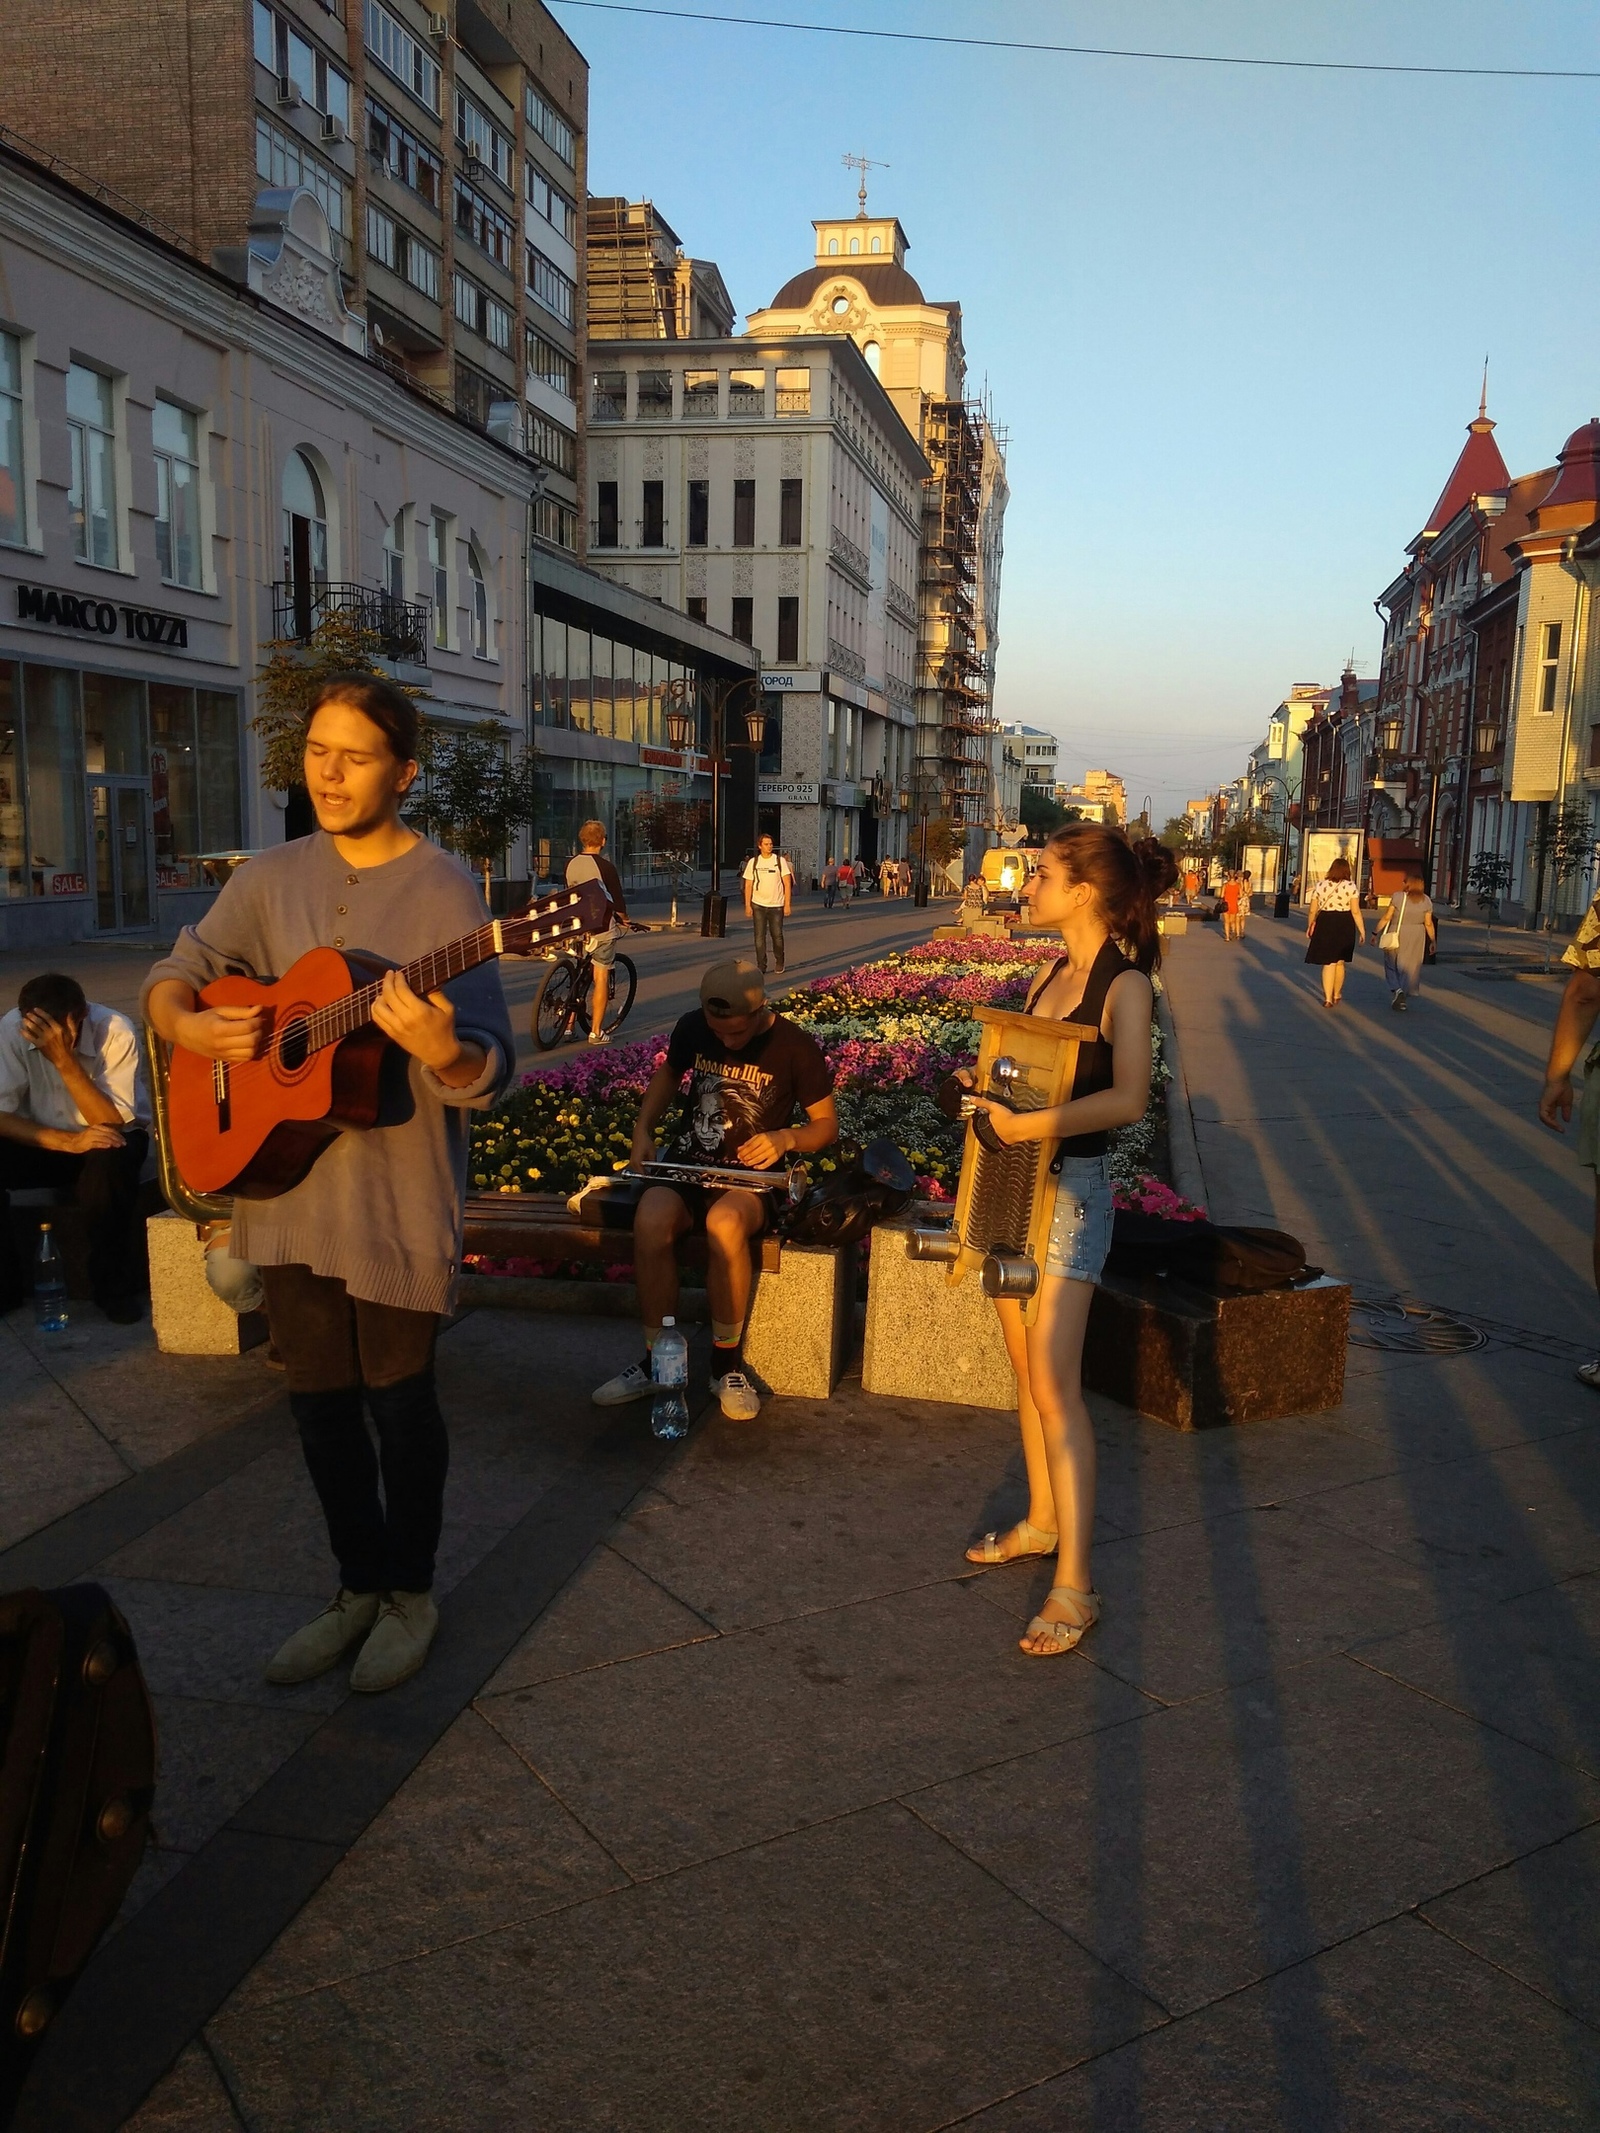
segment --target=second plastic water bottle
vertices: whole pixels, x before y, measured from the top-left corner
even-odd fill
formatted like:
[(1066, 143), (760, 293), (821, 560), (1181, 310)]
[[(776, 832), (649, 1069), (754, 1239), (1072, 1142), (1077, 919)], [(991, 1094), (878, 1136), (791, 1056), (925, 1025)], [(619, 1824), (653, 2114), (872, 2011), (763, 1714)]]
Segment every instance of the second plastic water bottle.
[(686, 1337), (676, 1327), (674, 1317), (663, 1318), (661, 1330), (651, 1351), (651, 1376), (656, 1389), (651, 1406), (651, 1429), (656, 1438), (667, 1440), (680, 1439), (688, 1433), (689, 1419), (686, 1396), (688, 1357)]
[(67, 1289), (63, 1267), (50, 1222), (41, 1223), (39, 1244), (35, 1255), (33, 1289), (36, 1329), (51, 1336), (63, 1333), (68, 1325)]

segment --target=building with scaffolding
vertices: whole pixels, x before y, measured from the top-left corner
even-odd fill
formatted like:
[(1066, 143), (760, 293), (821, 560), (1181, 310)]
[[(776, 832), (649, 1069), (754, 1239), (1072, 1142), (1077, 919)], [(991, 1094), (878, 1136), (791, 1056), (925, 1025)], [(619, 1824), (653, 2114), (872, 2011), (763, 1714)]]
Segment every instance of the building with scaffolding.
[(587, 230), (588, 335), (591, 341), (640, 340), (684, 341), (725, 339), (733, 335), (735, 311), (719, 270), (713, 262), (688, 257), (675, 232), (651, 202), (592, 196), (589, 200)]
[(908, 242), (898, 219), (868, 217), (864, 200), (854, 219), (815, 222), (816, 248), (813, 265), (784, 285), (765, 309), (749, 314), (746, 333), (757, 338), (845, 334), (853, 338), (932, 470), (923, 490), (918, 589), (916, 780), (919, 798), (966, 832), (970, 862), (992, 829), (991, 741), (1005, 506), (1008, 500), (1005, 436), (985, 401), (968, 397), (960, 304), (928, 301), (905, 264)]

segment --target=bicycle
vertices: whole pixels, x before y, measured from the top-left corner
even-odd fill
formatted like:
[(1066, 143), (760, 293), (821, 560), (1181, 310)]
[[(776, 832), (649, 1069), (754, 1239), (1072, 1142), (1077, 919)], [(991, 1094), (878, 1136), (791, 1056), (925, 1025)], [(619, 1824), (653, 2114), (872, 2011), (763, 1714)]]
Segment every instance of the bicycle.
[[(532, 1006), (532, 1040), (540, 1050), (553, 1050), (572, 1032), (588, 1037), (593, 1025), (594, 962), (587, 949), (556, 954), (541, 981)], [(611, 986), (601, 1030), (611, 1036), (631, 1011), (637, 988), (637, 969), (632, 959), (619, 951), (611, 968)], [(648, 931), (646, 927), (630, 927), (631, 931)]]

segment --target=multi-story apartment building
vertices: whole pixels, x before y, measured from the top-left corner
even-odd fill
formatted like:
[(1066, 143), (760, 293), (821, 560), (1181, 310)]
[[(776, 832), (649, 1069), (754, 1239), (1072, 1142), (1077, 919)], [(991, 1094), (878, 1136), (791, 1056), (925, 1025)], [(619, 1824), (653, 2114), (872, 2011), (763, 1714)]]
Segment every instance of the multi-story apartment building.
[(775, 716), (759, 787), (760, 827), (770, 828), (803, 874), (814, 874), (829, 856), (876, 859), (905, 853), (915, 765), (918, 553), (928, 463), (853, 338), (751, 337), (712, 340), (590, 341), (589, 562), (633, 591), (755, 648)]
[(555, 545), (577, 546), (587, 62), (537, 0), (102, 0), (66, 15), (43, 0), (17, 0), (0, 11), (0, 122), (154, 216), (166, 236), (204, 262), (241, 258), (261, 190), (308, 188), (322, 204), (336, 242), (347, 304), (366, 332), (369, 355), (427, 389), (469, 423), (533, 457), (543, 472), (536, 530)]
[(768, 306), (749, 315), (746, 331), (755, 338), (850, 335), (930, 464), (931, 477), (923, 489), (918, 577), (917, 738), (919, 782), (943, 813), (969, 828), (969, 864), (981, 847), (989, 802), (988, 749), (998, 631), (1004, 512), (1008, 498), (1004, 433), (991, 420), (987, 405), (968, 399), (960, 304), (929, 301), (906, 267), (907, 236), (896, 218), (869, 218), (864, 199), (856, 218), (816, 221), (814, 263), (783, 286)]
[(512, 742), (525, 731), (526, 565), (534, 470), (526, 460), (363, 358), (325, 213), (311, 193), (277, 194), (270, 226), (264, 203), (237, 283), (18, 157), (0, 151), (0, 900), (0, 944), (32, 947), (91, 935), (173, 930), (208, 902), (202, 857), (274, 844), (311, 826), (287, 793), (262, 791), (252, 715), (254, 680), (273, 640), (308, 638), (322, 616), (341, 610), (373, 633), (390, 671), (420, 691), (431, 723), (442, 729), (493, 719)]
[(1020, 722), (1011, 722), (1000, 729), (1011, 741), (1022, 762), (1023, 792), (1050, 798), (1054, 797), (1058, 776), (1059, 739), (1055, 734)]

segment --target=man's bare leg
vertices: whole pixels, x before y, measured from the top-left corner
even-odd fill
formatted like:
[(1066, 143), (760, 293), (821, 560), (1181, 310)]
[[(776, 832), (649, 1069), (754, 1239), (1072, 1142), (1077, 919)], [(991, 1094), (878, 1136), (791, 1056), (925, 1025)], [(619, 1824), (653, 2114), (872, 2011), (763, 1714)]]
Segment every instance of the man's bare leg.
[(652, 1186), (641, 1196), (634, 1220), (635, 1273), (641, 1316), (647, 1337), (659, 1332), (664, 1316), (676, 1315), (679, 1298), (679, 1280), (675, 1252), (675, 1241), (691, 1227), (691, 1213), (679, 1193), (664, 1186)]
[(609, 996), (611, 973), (608, 967), (592, 963), (593, 985), (593, 998), (591, 1034), (597, 1036), (603, 1033), (605, 1014)]

